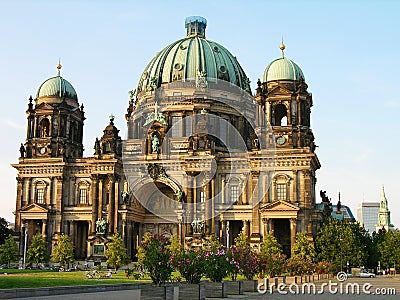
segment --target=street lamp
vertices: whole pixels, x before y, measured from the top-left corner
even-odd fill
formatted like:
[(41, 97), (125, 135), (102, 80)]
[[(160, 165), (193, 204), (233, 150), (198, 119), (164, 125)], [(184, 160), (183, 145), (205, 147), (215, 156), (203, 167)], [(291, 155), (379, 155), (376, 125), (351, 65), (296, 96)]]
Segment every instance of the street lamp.
[(229, 221), (227, 221), (226, 230), (226, 243), (228, 249), (229, 247)]
[(343, 272), (342, 256), (342, 240), (343, 240), (341, 236), (341, 233), (340, 236), (340, 240), (339, 238), (340, 242), (340, 260), (341, 268), (341, 272)]
[(28, 227), (28, 223), (25, 223), (24, 229), (25, 227), (24, 234), (24, 243), (23, 260), (23, 269), (25, 269), (26, 265), (26, 260), (27, 244), (27, 235)]

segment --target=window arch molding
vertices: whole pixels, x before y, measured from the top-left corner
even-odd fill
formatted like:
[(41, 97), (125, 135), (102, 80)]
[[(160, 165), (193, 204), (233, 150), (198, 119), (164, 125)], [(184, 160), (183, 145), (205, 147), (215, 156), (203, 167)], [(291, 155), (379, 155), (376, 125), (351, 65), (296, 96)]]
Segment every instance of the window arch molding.
[(282, 173), (279, 173), (274, 176), (272, 180), (273, 188), (274, 193), (273, 198), (275, 201), (286, 201), (290, 202), (291, 201), (290, 196), (290, 183), (292, 179), (291, 177), (286, 174)]
[(78, 205), (89, 205), (90, 203), (90, 191), (91, 183), (89, 180), (85, 179), (78, 179), (76, 183), (76, 191), (75, 196), (76, 194), (75, 200), (76, 198), (75, 204)]
[(48, 201), (47, 202), (48, 193), (48, 189), (51, 183), (44, 179), (35, 179), (32, 183), (32, 191), (31, 198), (33, 203), (45, 205)]

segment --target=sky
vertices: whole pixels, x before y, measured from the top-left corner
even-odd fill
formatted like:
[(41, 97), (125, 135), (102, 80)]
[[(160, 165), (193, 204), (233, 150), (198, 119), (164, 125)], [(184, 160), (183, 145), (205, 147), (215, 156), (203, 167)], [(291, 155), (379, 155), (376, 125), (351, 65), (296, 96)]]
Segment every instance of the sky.
[(60, 57), (62, 66), (62, 74), (76, 89), (80, 103), (84, 103), (86, 114), (84, 133), (84, 157), (92, 156), (95, 138), (101, 136), (111, 113), (116, 117), (115, 122), (123, 138), (126, 133), (125, 114), (129, 99), (128, 91), (135, 89), (142, 72), (149, 61), (168, 44), (185, 36), (184, 20), (187, 16), (198, 15), (207, 18), (206, 37), (226, 47), (237, 58), (250, 80), (253, 90), (268, 63), (280, 56), (279, 45), (283, 36), (286, 45), (285, 56), (297, 63), (302, 69), (314, 102), (311, 125), (318, 145), (317, 154), (322, 166), (317, 172), (317, 192), (325, 190), (335, 204), (340, 191), (342, 204), (349, 206), (356, 217), (359, 202), (378, 202), (384, 184), (394, 226), (400, 227), (400, 185), (398, 181), (400, 165), (397, 153), (400, 148), (398, 113), (400, 109), (400, 98), (396, 88), (400, 86), (400, 58), (399, 19), (400, 2), (394, 1), (148, 1), (0, 1), (0, 177), (0, 216), (10, 221), (14, 220), (17, 172), (10, 164), (18, 162), (20, 143), (26, 141), (26, 112), (29, 95), (35, 96), (38, 88), (43, 81), (57, 74), (56, 66)]

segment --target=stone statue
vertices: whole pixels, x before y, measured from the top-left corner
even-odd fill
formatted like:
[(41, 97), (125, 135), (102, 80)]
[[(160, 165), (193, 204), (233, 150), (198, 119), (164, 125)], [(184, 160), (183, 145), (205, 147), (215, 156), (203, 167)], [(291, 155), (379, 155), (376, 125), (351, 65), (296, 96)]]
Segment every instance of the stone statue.
[(21, 142), (20, 150), (19, 148), (20, 153), (20, 157), (23, 158), (25, 157), (26, 150), (23, 144)]
[(152, 143), (152, 153), (159, 153), (159, 144), (160, 144), (158, 136), (155, 134), (154, 133), (151, 139)]
[(121, 192), (121, 195), (123, 204), (128, 205), (129, 205), (129, 192), (125, 191)]
[(96, 222), (96, 233), (103, 234), (106, 232), (106, 228), (107, 226), (106, 221), (102, 218), (98, 218)]
[(202, 220), (198, 218), (196, 219), (194, 219), (191, 224), (193, 231), (194, 234), (201, 234), (202, 232), (202, 230), (204, 225)]
[(95, 155), (100, 155), (101, 153), (100, 143), (98, 139), (99, 138), (96, 138), (95, 143), (94, 150), (95, 148)]
[(135, 99), (136, 89), (134, 90), (129, 91), (130, 103), (133, 103)]

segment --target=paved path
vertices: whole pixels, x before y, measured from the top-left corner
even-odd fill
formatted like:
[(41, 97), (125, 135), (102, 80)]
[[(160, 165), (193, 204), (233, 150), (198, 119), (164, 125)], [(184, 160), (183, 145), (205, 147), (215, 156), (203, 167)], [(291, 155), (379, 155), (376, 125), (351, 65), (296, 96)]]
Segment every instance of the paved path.
[[(335, 294), (329, 291), (329, 280), (319, 281), (316, 285), (316, 295), (312, 289), (309, 293), (306, 286), (304, 295), (300, 284), (299, 294), (295, 295), (290, 293), (287, 288), (285, 289), (286, 295), (281, 294), (275, 289), (271, 295), (269, 292), (263, 295), (256, 293), (247, 293), (244, 295), (231, 295), (227, 298), (211, 298), (206, 300), (252, 299), (281, 300), (289, 299), (308, 300), (327, 300), (332, 299), (343, 300), (341, 299), (362, 300), (375, 299), (396, 300), (400, 298), (400, 277), (393, 278), (391, 277), (379, 277), (377, 278), (368, 278), (364, 279), (358, 278), (351, 278), (341, 284), (336, 280), (331, 280), (331, 291), (337, 289)], [(95, 300), (139, 300), (138, 291), (132, 290), (127, 290), (123, 291), (119, 291), (92, 293), (49, 296), (41, 297), (20, 298), (18, 299), (37, 300), (51, 300), (55, 299), (59, 300), (70, 299)], [(352, 288), (357, 285), (361, 288), (358, 295), (352, 292)], [(363, 292), (363, 287), (370, 295)], [(347, 289), (350, 293), (346, 295), (346, 285)], [(383, 292), (386, 295), (376, 295)], [(322, 295), (317, 293), (323, 290)], [(324, 283), (325, 285), (321, 288)], [(370, 284), (370, 286), (365, 284)], [(342, 285), (342, 290), (340, 289)]]

